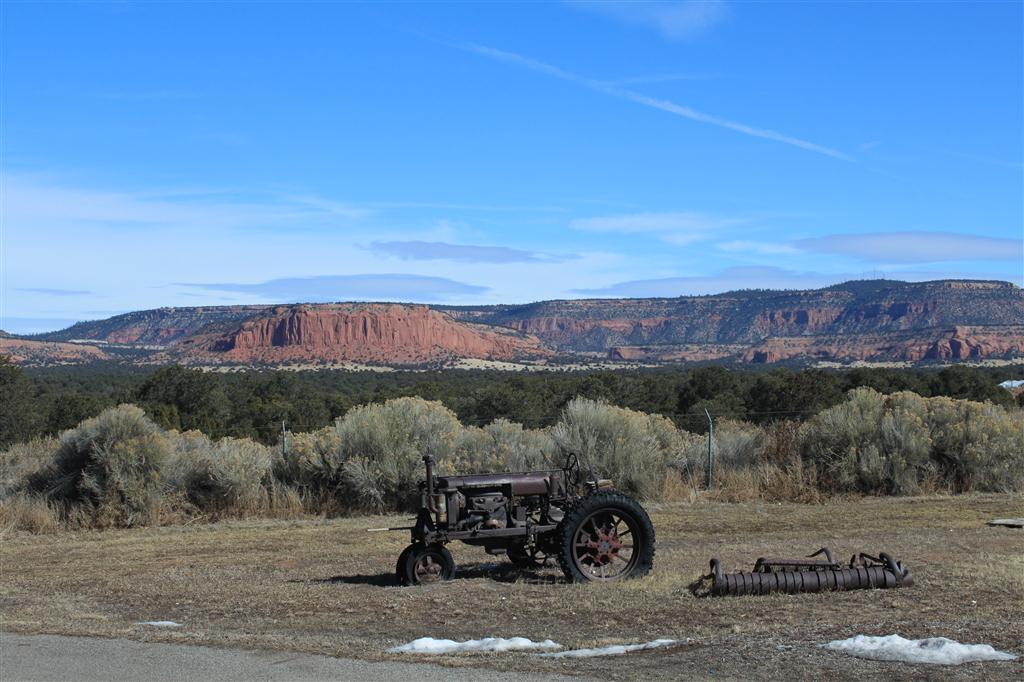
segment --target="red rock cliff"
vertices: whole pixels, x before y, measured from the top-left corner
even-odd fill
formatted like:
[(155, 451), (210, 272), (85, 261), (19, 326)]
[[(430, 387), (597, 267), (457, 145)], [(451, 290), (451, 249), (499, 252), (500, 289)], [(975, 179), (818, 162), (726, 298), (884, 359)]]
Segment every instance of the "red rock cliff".
[(841, 361), (856, 360), (890, 360), (914, 362), (925, 360), (973, 360), (1018, 357), (1024, 353), (1024, 326), (1009, 325), (979, 329), (966, 327), (918, 332), (900, 332), (852, 337), (774, 337), (753, 346), (738, 356), (745, 362), (769, 363), (796, 358), (806, 358)]
[(421, 306), (387, 305), (341, 306), (294, 307), (273, 315), (245, 321), (238, 329), (207, 344), (206, 349), (226, 359), (241, 361), (269, 361), (318, 359), (377, 362), (416, 363), (449, 358), (517, 359), (526, 356), (546, 354), (534, 337), (485, 330), (453, 320), (446, 314)]

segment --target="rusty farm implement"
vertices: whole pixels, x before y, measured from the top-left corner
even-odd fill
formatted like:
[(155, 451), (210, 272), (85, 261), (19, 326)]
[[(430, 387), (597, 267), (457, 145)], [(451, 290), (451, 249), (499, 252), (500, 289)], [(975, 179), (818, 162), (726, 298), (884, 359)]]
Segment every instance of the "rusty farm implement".
[[(719, 559), (712, 559), (710, 563), (711, 572), (694, 586), (694, 592), (707, 596), (725, 596), (762, 595), (776, 592), (793, 593), (908, 587), (913, 585), (913, 577), (906, 567), (884, 551), (876, 557), (863, 553), (855, 554), (846, 565), (836, 562), (829, 548), (823, 548), (804, 559), (777, 559), (759, 558), (751, 571), (723, 573)], [(825, 559), (814, 559), (823, 554)]]

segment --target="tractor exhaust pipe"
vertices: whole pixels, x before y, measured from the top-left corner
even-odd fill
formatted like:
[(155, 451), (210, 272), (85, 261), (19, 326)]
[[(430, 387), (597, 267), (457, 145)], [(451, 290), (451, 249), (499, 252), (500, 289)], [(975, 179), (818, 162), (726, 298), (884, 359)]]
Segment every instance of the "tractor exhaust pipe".
[(710, 588), (703, 591), (703, 596), (727, 596), (762, 595), (777, 592), (792, 594), (796, 593), (866, 589), (883, 589), (913, 586), (913, 578), (909, 570), (887, 553), (883, 552), (876, 557), (861, 553), (854, 555), (847, 566), (843, 566), (833, 560), (832, 553), (825, 547), (806, 559), (825, 554), (825, 560), (787, 560), (759, 558), (751, 572), (723, 573), (719, 559), (715, 558), (710, 561), (711, 573), (693, 586), (695, 594), (701, 591), (700, 584), (710, 580)]

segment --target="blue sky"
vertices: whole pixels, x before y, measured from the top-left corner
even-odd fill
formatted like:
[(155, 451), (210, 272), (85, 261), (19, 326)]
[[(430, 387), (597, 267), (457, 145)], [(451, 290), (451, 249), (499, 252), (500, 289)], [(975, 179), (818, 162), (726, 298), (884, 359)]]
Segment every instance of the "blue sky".
[(2, 329), (31, 333), (140, 308), (289, 301), (396, 300), (441, 303), (495, 303), (584, 296), (674, 296), (752, 287), (804, 288), (864, 277), (1022, 279), (1024, 207), (1022, 3), (614, 3), (454, 4), (18, 3), (1, 4)]

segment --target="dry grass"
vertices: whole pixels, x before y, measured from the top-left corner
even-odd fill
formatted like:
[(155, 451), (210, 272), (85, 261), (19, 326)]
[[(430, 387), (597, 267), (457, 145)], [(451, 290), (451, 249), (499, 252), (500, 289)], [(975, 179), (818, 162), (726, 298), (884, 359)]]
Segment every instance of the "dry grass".
[(0, 499), (0, 529), (6, 532), (19, 531), (26, 531), (32, 533), (52, 533), (64, 527), (62, 516), (58, 507), (43, 497), (24, 494), (16, 494), (5, 498)]
[[(650, 506), (659, 538), (656, 568), (648, 578), (615, 586), (563, 584), (556, 570), (522, 574), (473, 547), (452, 546), (459, 569), (455, 582), (419, 588), (395, 588), (391, 578), (395, 558), (408, 539), (401, 533), (367, 534), (363, 528), (403, 522), (402, 517), (223, 522), (219, 524), (37, 535), (7, 532), (0, 547), (0, 615), (5, 630), (105, 636), (305, 651), (373, 659), (387, 658), (385, 648), (424, 635), (459, 639), (489, 635), (550, 638), (572, 647), (667, 637), (693, 641), (683, 646), (611, 659), (586, 659), (564, 663), (511, 654), (442, 660), (449, 665), (483, 665), (526, 671), (554, 670), (615, 679), (675, 679), (689, 677), (823, 679), (877, 677), (1021, 678), (1024, 664), (973, 664), (951, 669), (865, 661), (818, 649), (817, 643), (858, 634), (899, 634), (909, 637), (945, 636), (1023, 653), (1024, 536), (1017, 530), (984, 526), (992, 517), (1020, 515), (1024, 500), (1018, 495), (870, 499), (813, 505), (749, 503)], [(686, 589), (717, 555), (727, 568), (749, 567), (758, 555), (804, 555), (825, 543), (840, 553), (890, 551), (912, 568), (918, 585), (906, 590), (699, 600)], [(179, 631), (154, 631), (134, 623), (166, 618), (185, 624)]]
[(50, 437), (32, 439), (27, 442), (10, 445), (6, 450), (0, 450), (0, 498), (5, 497), (19, 489), (27, 478), (36, 474), (47, 467), (52, 462), (54, 453), (59, 445), (57, 439)]

